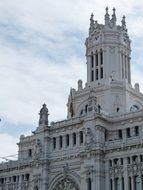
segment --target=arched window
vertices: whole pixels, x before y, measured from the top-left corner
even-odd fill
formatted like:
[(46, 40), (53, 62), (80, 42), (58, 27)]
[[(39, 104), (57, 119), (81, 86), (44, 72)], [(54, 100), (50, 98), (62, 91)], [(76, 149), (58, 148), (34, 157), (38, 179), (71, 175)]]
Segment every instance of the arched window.
[(66, 138), (66, 145), (68, 148), (69, 144), (69, 135), (67, 133)]
[(88, 190), (92, 190), (92, 187), (91, 178), (88, 178), (87, 181), (88, 186)]
[(84, 132), (80, 131), (80, 144), (83, 144), (83, 133)]

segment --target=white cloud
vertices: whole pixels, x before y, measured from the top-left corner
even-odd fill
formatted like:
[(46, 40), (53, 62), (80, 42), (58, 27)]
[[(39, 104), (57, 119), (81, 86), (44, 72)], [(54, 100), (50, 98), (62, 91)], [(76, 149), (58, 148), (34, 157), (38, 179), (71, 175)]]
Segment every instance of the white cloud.
[[(66, 119), (66, 106), (68, 93), (71, 86), (76, 87), (77, 80), (80, 78), (86, 82), (86, 61), (84, 55), (85, 50), (84, 41), (88, 33), (90, 15), (93, 11), (95, 17), (100, 23), (104, 21), (105, 7), (108, 6), (110, 14), (112, 14), (112, 8), (116, 6), (117, 18), (119, 24), (123, 14), (127, 15), (127, 25), (133, 41), (140, 40), (140, 47), (143, 47), (142, 27), (143, 11), (143, 4), (141, 1), (129, 0), (105, 0), (101, 1), (93, 0), (74, 0), (70, 1), (64, 0), (57, 1), (43, 0), (27, 0), (23, 1), (15, 0), (7, 0), (3, 1), (0, 1), (0, 84), (1, 88), (0, 99), (0, 115), (10, 123), (18, 125), (28, 125), (37, 124), (38, 118), (38, 113), (42, 103), (46, 102), (49, 109), (50, 115), (50, 120)], [(136, 81), (140, 81), (142, 74), (139, 68), (143, 68), (142, 65), (143, 56), (141, 50), (143, 48), (138, 48), (138, 43), (133, 43), (134, 52), (132, 62), (134, 63), (133, 68), (133, 84)], [(6, 135), (6, 139), (10, 137), (11, 140), (13, 138)], [(143, 85), (141, 81), (141, 89), (143, 89)]]
[[(0, 134), (1, 143), (0, 144), (0, 162), (5, 161), (7, 161), (4, 158), (8, 159), (12, 160), (10, 159), (13, 159), (17, 158), (17, 151), (18, 151), (16, 143), (18, 142), (18, 138), (7, 134)], [(9, 156), (11, 157), (6, 157)], [(3, 158), (1, 157), (5, 157)]]

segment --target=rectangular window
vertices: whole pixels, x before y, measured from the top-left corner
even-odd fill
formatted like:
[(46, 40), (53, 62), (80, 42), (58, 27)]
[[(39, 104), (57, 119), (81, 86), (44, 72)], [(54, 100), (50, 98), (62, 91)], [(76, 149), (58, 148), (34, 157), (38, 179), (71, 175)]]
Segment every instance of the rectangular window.
[(84, 143), (83, 142), (83, 133), (84, 132), (80, 131), (80, 144)]
[(94, 65), (94, 57), (95, 56), (91, 55), (91, 66), (93, 69)]
[(101, 61), (100, 59), (101, 62), (101, 66), (103, 63), (103, 53), (101, 48), (100, 57)]
[(122, 130), (118, 130), (118, 135), (119, 139), (122, 139)]
[(91, 74), (91, 82), (95, 81), (94, 80), (94, 71), (92, 69)]
[(54, 136), (53, 141), (53, 149), (56, 149), (56, 138)]
[(60, 136), (59, 139), (59, 148), (62, 148), (63, 144), (62, 136)]
[(97, 52), (95, 56), (96, 58), (96, 66), (98, 66), (98, 54)]
[(96, 69), (96, 80), (98, 80), (98, 69)]
[(100, 76), (101, 74), (101, 80), (103, 77), (103, 67), (101, 67), (100, 70), (101, 71)]
[(126, 135), (128, 138), (131, 137), (130, 130), (130, 128), (127, 128), (126, 131)]
[(28, 156), (31, 157), (32, 157), (32, 149), (29, 149), (28, 152)]
[(136, 125), (134, 129), (135, 133), (135, 136), (138, 136), (139, 134), (139, 127), (137, 126)]
[(69, 144), (69, 135), (67, 133), (66, 138), (66, 145), (68, 148)]
[(76, 144), (76, 133), (73, 133), (73, 146), (77, 145)]

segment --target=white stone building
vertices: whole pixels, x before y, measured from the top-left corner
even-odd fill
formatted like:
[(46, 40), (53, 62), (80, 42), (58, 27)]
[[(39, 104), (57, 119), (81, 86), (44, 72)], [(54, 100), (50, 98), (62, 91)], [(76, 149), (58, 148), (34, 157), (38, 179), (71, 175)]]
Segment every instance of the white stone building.
[(127, 31), (125, 17), (122, 18), (121, 25), (116, 25), (116, 19), (115, 8), (113, 12), (111, 19), (108, 13), (108, 8), (106, 8), (105, 20), (105, 24), (99, 24), (93, 18), (91, 14), (90, 22), (89, 35), (85, 43), (86, 47), (87, 69), (87, 82), (84, 88), (80, 79), (78, 82), (78, 86), (77, 90), (71, 89), (69, 96), (67, 105), (68, 109), (67, 120), (49, 124), (48, 119), (48, 110), (45, 103), (40, 111), (39, 127), (29, 136), (21, 135), (19, 144), (18, 161), (9, 161), (0, 165), (0, 190), (143, 190), (143, 95), (140, 91), (139, 86), (137, 82), (133, 88), (131, 84), (131, 73), (130, 69), (131, 65), (130, 59), (131, 49), (131, 43)]

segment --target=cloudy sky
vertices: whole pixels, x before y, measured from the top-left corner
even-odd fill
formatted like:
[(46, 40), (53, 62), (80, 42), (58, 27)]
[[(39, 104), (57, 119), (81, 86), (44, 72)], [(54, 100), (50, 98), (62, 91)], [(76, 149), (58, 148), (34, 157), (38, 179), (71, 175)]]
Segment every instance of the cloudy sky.
[(115, 7), (119, 25), (123, 15), (125, 14), (127, 18), (127, 25), (132, 43), (132, 83), (139, 82), (143, 91), (143, 81), (141, 78), (143, 70), (143, 19), (143, 0), (104, 0), (100, 1), (96, 0), (39, 0), (1, 0), (0, 3), (0, 88), (0, 116), (2, 120), (0, 124), (0, 157), (18, 153), (16, 144), (20, 134), (28, 134), (36, 128), (38, 123), (38, 114), (42, 104), (45, 102), (49, 108), (50, 116), (50, 122), (60, 120), (66, 118), (66, 106), (68, 94), (71, 86), (76, 88), (78, 79), (82, 79), (86, 83), (86, 71), (85, 48), (84, 43), (88, 33), (90, 15), (94, 12), (94, 18), (100, 23), (104, 22), (105, 7), (108, 6), (112, 15), (112, 8)]

